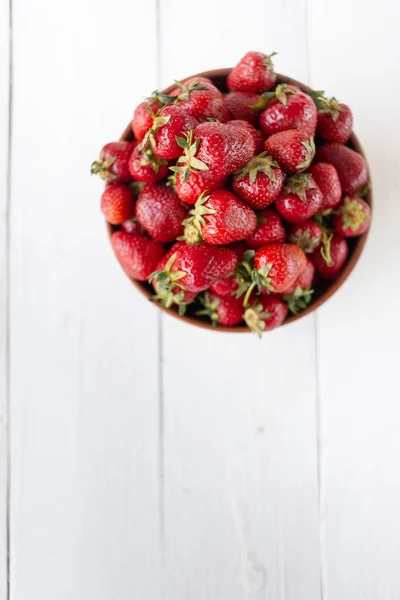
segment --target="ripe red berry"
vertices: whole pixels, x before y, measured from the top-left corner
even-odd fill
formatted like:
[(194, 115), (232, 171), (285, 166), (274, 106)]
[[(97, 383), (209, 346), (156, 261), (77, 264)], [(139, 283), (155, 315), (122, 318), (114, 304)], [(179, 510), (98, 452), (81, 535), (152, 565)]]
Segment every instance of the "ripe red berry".
[(132, 121), (132, 129), (135, 137), (138, 142), (141, 142), (153, 124), (153, 115), (156, 114), (161, 107), (161, 104), (151, 97), (149, 99), (141, 103), (136, 107)]
[(316, 269), (321, 276), (326, 279), (334, 279), (339, 275), (346, 261), (348, 253), (348, 246), (346, 241), (343, 237), (333, 234), (329, 234), (320, 246), (312, 253), (311, 258)]
[(146, 150), (141, 151), (139, 145), (132, 152), (129, 162), (129, 167), (131, 175), (136, 181), (147, 183), (153, 183), (165, 178), (169, 173), (169, 169), (167, 161), (156, 156), (150, 148)]
[(298, 287), (299, 287), (303, 290), (310, 288), (313, 282), (315, 272), (315, 268), (313, 263), (310, 257), (307, 257), (307, 261), (305, 269), (303, 271), (291, 286), (288, 287), (285, 291), (285, 295), (293, 295)]
[(322, 204), (322, 195), (318, 187), (310, 174), (295, 175), (287, 179), (283, 191), (277, 199), (275, 205), (277, 210), (284, 219), (291, 223), (299, 223), (310, 218), (318, 212)]
[(233, 188), (236, 194), (257, 210), (262, 210), (275, 201), (282, 189), (284, 182), (284, 174), (277, 162), (272, 159), (265, 151), (263, 153), (253, 158), (245, 165), (235, 173), (233, 180)]
[(311, 167), (310, 171), (314, 179), (322, 194), (322, 204), (321, 209), (323, 210), (335, 207), (340, 201), (342, 194), (342, 190), (338, 174), (334, 166), (328, 163), (318, 162)]
[(134, 204), (135, 204), (133, 191), (128, 187), (122, 184), (112, 184), (103, 193), (101, 199), (101, 209), (105, 216), (108, 222), (114, 225), (118, 225), (131, 218), (134, 212)]
[(238, 127), (247, 130), (251, 135), (255, 144), (253, 155), (257, 155), (263, 152), (264, 146), (264, 138), (260, 131), (257, 129), (246, 120), (233, 120), (229, 121), (228, 125), (232, 127)]
[(263, 279), (263, 286), (275, 293), (282, 293), (292, 284), (306, 267), (306, 257), (302, 249), (293, 244), (281, 243), (273, 243), (262, 247), (256, 251), (254, 259), (254, 266)]
[(263, 332), (273, 329), (281, 325), (287, 316), (288, 309), (285, 303), (278, 297), (274, 295), (267, 296), (257, 296), (252, 300), (251, 305), (245, 310), (244, 319), (249, 328), (261, 337)]
[(91, 173), (100, 175), (101, 179), (117, 182), (129, 182), (132, 178), (129, 169), (129, 160), (132, 152), (136, 145), (136, 142), (119, 141), (106, 144), (101, 150), (99, 160), (92, 163), (91, 168)]
[(176, 191), (181, 200), (189, 204), (195, 204), (202, 193), (209, 193), (214, 190), (224, 188), (226, 183), (226, 177), (219, 179), (217, 178), (212, 170), (198, 172), (194, 171), (190, 171), (187, 179), (185, 181), (185, 172), (180, 172), (176, 173), (175, 186)]
[(253, 249), (260, 248), (265, 245), (273, 242), (277, 243), (286, 241), (286, 232), (280, 217), (275, 210), (269, 208), (259, 213), (258, 218), (257, 227), (253, 234), (246, 240), (248, 246)]
[(167, 160), (177, 159), (183, 152), (181, 145), (179, 145), (178, 140), (198, 124), (198, 120), (189, 115), (177, 106), (165, 106), (160, 112), (155, 115), (151, 128), (147, 133), (142, 142), (141, 146), (142, 150), (151, 147), (153, 151), (158, 157)]
[(314, 136), (317, 124), (317, 109), (314, 102), (310, 96), (302, 92), (297, 87), (290, 85), (282, 84), (276, 87), (275, 92), (268, 92), (264, 97), (268, 103), (267, 106), (260, 116), (260, 127), (265, 136), (269, 136), (279, 132), (294, 129), (303, 131), (309, 138)]
[(159, 261), (165, 252), (164, 245), (156, 241), (136, 233), (130, 234), (123, 231), (115, 231), (112, 236), (112, 245), (118, 259), (127, 275), (131, 278), (143, 281), (147, 280), (150, 275), (154, 270)]
[(293, 129), (277, 133), (270, 136), (265, 142), (265, 149), (279, 164), (282, 169), (290, 173), (305, 171), (310, 165), (315, 153), (315, 148), (313, 139), (308, 137), (304, 132), (298, 131)]
[(241, 299), (236, 298), (232, 296), (227, 296), (221, 297), (214, 293), (205, 292), (203, 297), (200, 300), (204, 308), (203, 308), (195, 313), (200, 316), (205, 316), (209, 318), (213, 325), (233, 326), (239, 324), (243, 319), (243, 315), (244, 311)]
[(307, 220), (301, 223), (292, 225), (289, 231), (289, 240), (300, 247), (306, 253), (311, 253), (320, 245), (322, 236), (322, 230), (320, 225), (314, 221), (310, 220)]
[(335, 211), (333, 218), (333, 225), (336, 233), (344, 237), (351, 237), (358, 236), (365, 232), (369, 228), (371, 220), (371, 211), (370, 207), (363, 199), (356, 196), (345, 196)]
[(153, 239), (162, 242), (169, 242), (174, 240), (183, 234), (183, 227), (182, 222), (188, 214), (182, 205), (179, 198), (173, 189), (161, 183), (154, 184), (148, 184), (140, 193), (137, 200), (135, 214), (137, 219), (140, 224)]
[(256, 127), (258, 126), (259, 118), (259, 111), (251, 107), (258, 104), (261, 99), (261, 95), (248, 92), (232, 92), (224, 96), (224, 103), (229, 111), (232, 120), (244, 120)]
[(332, 164), (335, 168), (338, 174), (342, 189), (343, 194), (353, 194), (358, 192), (368, 183), (368, 166), (366, 160), (358, 153), (348, 147), (336, 142), (329, 142), (320, 147), (317, 152), (316, 157), (316, 162), (324, 162)]
[(348, 106), (342, 103), (338, 103), (335, 97), (329, 100), (323, 96), (317, 96), (316, 101), (318, 108), (318, 118), (317, 131), (320, 136), (326, 140), (343, 144), (347, 142), (351, 134), (353, 123), (353, 117), (352, 112)]
[(248, 52), (231, 71), (227, 78), (227, 85), (228, 89), (238, 91), (256, 93), (261, 93), (267, 90), (275, 84), (276, 80), (276, 76), (271, 58), (275, 53), (268, 55), (258, 52)]

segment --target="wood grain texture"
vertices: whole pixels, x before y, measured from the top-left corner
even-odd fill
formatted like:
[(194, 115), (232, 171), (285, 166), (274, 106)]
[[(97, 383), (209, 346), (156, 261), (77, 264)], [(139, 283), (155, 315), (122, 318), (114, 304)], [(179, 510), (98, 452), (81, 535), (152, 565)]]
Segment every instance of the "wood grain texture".
[[(400, 18), (400, 6), (388, 0), (377, 3), (339, 0), (334, 6), (326, 0), (309, 0), (310, 62), (311, 84), (351, 105), (355, 115), (355, 129), (365, 148), (370, 164), (376, 201), (372, 230), (363, 255), (352, 276), (336, 297), (318, 312), (318, 336), (324, 494), (325, 563), (327, 598), (398, 600), (400, 596), (400, 573), (398, 567), (400, 552), (400, 472), (398, 467), (400, 452), (399, 430), (400, 420), (398, 375), (400, 323), (397, 298), (400, 248), (398, 225), (400, 218), (398, 164), (400, 149), (397, 109), (392, 101), (400, 92), (398, 29)], [(329, 28), (320, 26), (329, 22)]]
[(8, 244), (8, 183), (9, 121), (10, 61), (10, 23), (9, 4), (7, 0), (0, 0), (0, 7), (0, 598), (7, 599), (8, 591), (8, 525), (7, 521), (8, 517), (8, 403)]
[[(209, 600), (223, 597), (232, 600), (271, 598), (275, 600), (320, 600), (317, 458), (315, 401), (314, 320), (310, 318), (265, 336), (261, 342), (253, 337), (199, 331), (163, 316), (164, 327), (165, 479), (165, 586), (167, 599)], [(186, 4), (180, 0), (161, 0), (161, 80), (163, 86), (178, 78), (211, 68), (233, 66), (249, 48), (282, 52), (276, 59), (277, 69), (306, 82), (307, 74), (305, 3), (292, 1), (252, 4), (252, 12), (244, 11), (242, 2), (216, 3), (207, 0), (196, 15), (190, 48), (186, 53), (177, 41), (189, 35)], [(266, 40), (265, 25), (267, 21), (275, 23)]]
[[(158, 426), (159, 383), (158, 370), (158, 313), (140, 299), (118, 266), (111, 252), (99, 206), (102, 183), (90, 177), (90, 165), (104, 143), (118, 137), (143, 91), (156, 88), (155, 3), (138, 4), (121, 1), (117, 7), (105, 1), (54, 3), (43, 0), (33, 3), (15, 0), (15, 118), (12, 184), (12, 344), (11, 361), (12, 429), (11, 600), (128, 600), (160, 597)], [(145, 61), (140, 59), (143, 46), (147, 45)]]

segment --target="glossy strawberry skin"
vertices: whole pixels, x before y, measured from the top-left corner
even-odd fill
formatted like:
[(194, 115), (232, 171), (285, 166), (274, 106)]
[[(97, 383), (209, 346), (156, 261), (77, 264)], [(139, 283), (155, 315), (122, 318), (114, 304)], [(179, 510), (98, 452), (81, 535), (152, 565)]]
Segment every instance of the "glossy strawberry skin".
[[(201, 90), (194, 90), (190, 91), (187, 98), (185, 97), (178, 100), (176, 105), (183, 111), (201, 121), (208, 119), (216, 119), (221, 122), (227, 122), (229, 119), (229, 113), (224, 104), (223, 100), (223, 96), (219, 89), (215, 87), (210, 79), (202, 77), (191, 77), (183, 82), (184, 86), (188, 86), (194, 82), (198, 82), (197, 85), (206, 88)], [(182, 96), (182, 92), (178, 87), (171, 92), (171, 96)]]
[(101, 199), (101, 209), (108, 222), (114, 225), (118, 225), (122, 223), (133, 216), (135, 203), (133, 191), (128, 187), (122, 184), (112, 184), (103, 193)]
[(353, 125), (353, 117), (351, 109), (346, 105), (341, 103), (339, 105), (343, 111), (338, 112), (338, 116), (336, 121), (333, 119), (331, 114), (323, 111), (318, 111), (318, 118), (317, 131), (319, 135), (327, 141), (337, 142), (345, 145), (351, 134)]
[(216, 282), (210, 286), (210, 290), (216, 294), (221, 297), (228, 297), (233, 295), (238, 288), (238, 283), (235, 277), (231, 276), (232, 277), (226, 277)]
[(248, 122), (252, 125), (256, 127), (258, 126), (260, 111), (259, 111), (250, 107), (259, 103), (261, 99), (261, 95), (247, 92), (232, 92), (224, 96), (224, 103), (230, 114), (231, 120), (243, 120)]
[(241, 298), (236, 298), (232, 296), (220, 296), (211, 292), (210, 297), (211, 302), (219, 302), (215, 309), (218, 316), (218, 324), (225, 326), (233, 326), (239, 324), (243, 319), (244, 310)]
[(358, 153), (348, 147), (336, 142), (329, 142), (320, 147), (317, 152), (316, 157), (316, 162), (324, 162), (332, 164), (335, 168), (338, 174), (342, 189), (342, 193), (347, 194), (353, 194), (359, 191), (368, 181), (368, 167), (365, 159)]
[(250, 236), (256, 228), (257, 222), (257, 218), (255, 212), (244, 202), (228, 190), (216, 190), (210, 194), (209, 199), (205, 202), (204, 206), (208, 210), (215, 211), (215, 214), (204, 214), (205, 225), (201, 226), (201, 234), (204, 241), (211, 245), (224, 245), (243, 240)]
[[(334, 215), (333, 216), (333, 225), (337, 234), (346, 237), (353, 237), (358, 236), (368, 230), (371, 220), (371, 208), (363, 199), (356, 196), (346, 196), (337, 207)], [(364, 218), (358, 223), (353, 221), (353, 226), (352, 223), (351, 214), (349, 214), (349, 205), (356, 206), (356, 211)]]
[(254, 93), (261, 93), (272, 87), (276, 81), (276, 75), (265, 63), (269, 57), (261, 52), (254, 52), (250, 51), (239, 62), (237, 66), (233, 68), (227, 78), (227, 86), (230, 90)]
[(210, 285), (223, 278), (236, 268), (238, 261), (237, 257), (233, 251), (224, 247), (213, 247), (200, 243), (201, 244), (189, 245), (184, 244), (177, 249), (176, 254), (176, 258), (171, 268), (171, 271), (185, 271), (187, 274), (178, 281), (188, 291), (199, 292), (208, 289)]
[(303, 171), (308, 167), (314, 155), (313, 147), (306, 144), (310, 144), (308, 136), (303, 132), (296, 130), (288, 130), (286, 131), (277, 133), (272, 135), (265, 141), (264, 148), (279, 164), (282, 169), (289, 173), (293, 173)]
[(126, 273), (130, 278), (142, 281), (146, 281), (151, 273), (154, 271), (159, 261), (165, 252), (164, 245), (156, 241), (136, 233), (130, 234), (123, 231), (117, 231), (113, 233), (111, 240), (114, 251), (119, 261)]
[[(293, 129), (303, 131), (310, 139), (315, 133), (317, 122), (317, 109), (314, 102), (310, 96), (300, 91), (296, 91), (295, 93), (286, 95), (286, 105), (276, 98), (272, 98), (267, 107), (260, 115), (260, 127), (265, 136), (269, 136), (279, 132)], [(298, 89), (288, 84), (287, 88), (293, 91)]]
[(307, 220), (301, 223), (292, 225), (289, 231), (289, 241), (299, 246), (307, 254), (311, 253), (320, 245), (322, 236), (322, 230), (319, 224), (311, 220)]
[(194, 138), (199, 140), (199, 147), (195, 157), (205, 164), (209, 170), (214, 171), (214, 175), (216, 179), (222, 179), (249, 161), (254, 154), (255, 148), (255, 144), (252, 135), (243, 128), (235, 127), (220, 123), (210, 122), (205, 122), (197, 126), (194, 131)]
[(159, 157), (163, 159), (170, 160), (178, 158), (183, 152), (176, 140), (176, 137), (182, 137), (185, 133), (194, 128), (198, 123), (197, 119), (187, 114), (177, 106), (166, 106), (160, 111), (159, 118), (169, 118), (169, 122), (158, 128), (154, 135), (155, 144), (153, 148), (154, 153)]
[(264, 139), (260, 131), (257, 129), (247, 121), (243, 120), (233, 120), (229, 121), (228, 125), (234, 127), (238, 127), (247, 130), (252, 136), (253, 140), (255, 144), (254, 155), (258, 155), (263, 151), (264, 147)]
[(155, 183), (153, 184), (148, 184), (140, 193), (137, 200), (135, 214), (137, 219), (140, 224), (152, 238), (160, 242), (169, 242), (174, 240), (183, 233), (182, 221), (186, 218), (187, 213), (182, 205), (178, 196), (173, 189), (161, 183)]
[(121, 223), (121, 230), (125, 232), (130, 234), (135, 233), (142, 234), (143, 232), (141, 227), (134, 216), (134, 218), (130, 218)]
[(285, 295), (293, 295), (297, 287), (299, 287), (304, 290), (308, 288), (312, 285), (314, 278), (315, 272), (315, 268), (313, 263), (311, 259), (307, 256), (307, 261), (305, 269), (303, 271), (291, 286), (285, 290)]
[(155, 100), (150, 98), (146, 101), (141, 103), (136, 107), (132, 121), (131, 125), (135, 137), (138, 142), (141, 142), (152, 125), (153, 119), (148, 109), (149, 108), (155, 115), (162, 106)]
[[(183, 241), (179, 241), (172, 245), (172, 246), (168, 251), (161, 259), (158, 263), (155, 270), (158, 271), (164, 270), (170, 257), (180, 248), (187, 244)], [(182, 301), (184, 303), (190, 303), (196, 298), (197, 294), (196, 292), (189, 291), (185, 290), (184, 295)], [(153, 279), (152, 283), (157, 295), (160, 291), (156, 279)], [(173, 294), (179, 294), (182, 290), (177, 286), (175, 286), (172, 291)]]
[[(129, 170), (129, 160), (132, 152), (136, 145), (136, 142), (119, 141), (106, 144), (101, 150), (99, 160), (92, 164), (92, 173), (98, 173), (102, 178), (116, 183), (118, 182), (125, 183), (131, 181), (132, 177)], [(107, 167), (106, 165), (107, 161), (114, 161)]]
[(240, 179), (238, 174), (235, 174), (233, 180), (233, 188), (236, 194), (250, 205), (254, 210), (262, 210), (274, 202), (281, 192), (284, 182), (285, 177), (283, 171), (278, 167), (272, 167), (274, 179), (270, 179), (266, 173), (258, 171), (255, 182), (251, 183), (249, 174)]
[(268, 273), (268, 277), (270, 280), (271, 291), (277, 293), (281, 293), (291, 286), (306, 267), (306, 256), (302, 250), (297, 246), (293, 244), (283, 243), (273, 243), (262, 247), (256, 251), (254, 259), (254, 265), (257, 270), (263, 269), (265, 267), (270, 266)]
[(309, 178), (309, 184), (315, 187), (307, 187), (305, 191), (306, 203), (295, 193), (283, 191), (276, 201), (275, 204), (276, 209), (284, 219), (290, 223), (300, 223), (309, 219), (313, 216), (320, 210), (322, 203), (322, 195), (319, 189), (311, 177)]
[(216, 189), (223, 189), (226, 183), (226, 177), (219, 179), (212, 169), (207, 171), (195, 172), (191, 172), (187, 181), (184, 181), (184, 173), (177, 173), (176, 177), (175, 186), (176, 191), (181, 200), (189, 204), (195, 204), (200, 196), (203, 192), (210, 192)]
[(129, 168), (131, 175), (134, 180), (146, 183), (153, 183), (161, 180), (168, 176), (169, 172), (168, 164), (162, 165), (164, 164), (159, 165), (158, 168), (154, 168), (150, 162), (145, 163), (143, 152), (141, 152), (139, 146), (137, 146), (132, 153), (129, 160)]
[(270, 208), (263, 211), (259, 214), (259, 221), (256, 229), (254, 232), (246, 241), (249, 248), (256, 249), (260, 248), (270, 243), (282, 243), (286, 241), (286, 232), (281, 219), (277, 212)]
[(262, 312), (270, 313), (271, 316), (263, 319), (265, 323), (265, 327), (263, 331), (269, 331), (281, 325), (284, 321), (288, 313), (288, 309), (285, 303), (276, 295), (270, 294), (271, 295), (259, 296), (255, 296), (252, 306), (262, 305)]
[(338, 174), (334, 166), (328, 163), (318, 162), (311, 167), (310, 171), (316, 183), (322, 194), (322, 203), (321, 210), (329, 209), (334, 207), (339, 203), (342, 196), (342, 190)]
[(340, 274), (348, 256), (348, 246), (346, 240), (342, 237), (334, 234), (330, 246), (330, 251), (332, 262), (332, 264), (327, 264), (321, 252), (322, 246), (318, 247), (311, 255), (311, 259), (318, 273), (325, 279), (331, 280), (336, 278)]

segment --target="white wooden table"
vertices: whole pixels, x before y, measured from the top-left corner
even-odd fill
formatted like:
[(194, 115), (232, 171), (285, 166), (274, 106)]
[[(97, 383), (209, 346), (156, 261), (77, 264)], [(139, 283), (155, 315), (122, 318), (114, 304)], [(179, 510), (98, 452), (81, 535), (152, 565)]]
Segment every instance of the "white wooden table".
[[(400, 600), (400, 394), (399, 390), (400, 198), (399, 167), (400, 5), (392, 0), (252, 0), (204, 0), (197, 4), (181, 0), (72, 0), (68, 2), (11, 0), (0, 0), (0, 559), (0, 600)], [(89, 167), (104, 142), (117, 138), (143, 95), (172, 81), (209, 68), (232, 66), (248, 50), (278, 51), (276, 69), (338, 97), (354, 109), (356, 131), (365, 147), (373, 175), (376, 204), (373, 227), (366, 249), (352, 278), (318, 313), (263, 337), (210, 333), (178, 323), (143, 301), (119, 268), (109, 246), (99, 209), (100, 183), (89, 176)]]

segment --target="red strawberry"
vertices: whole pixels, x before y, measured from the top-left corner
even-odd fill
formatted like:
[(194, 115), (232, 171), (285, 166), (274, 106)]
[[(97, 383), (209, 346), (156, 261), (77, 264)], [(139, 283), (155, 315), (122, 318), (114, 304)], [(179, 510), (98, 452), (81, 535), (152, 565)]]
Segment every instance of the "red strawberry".
[(255, 249), (260, 248), (264, 245), (275, 242), (277, 243), (286, 241), (286, 232), (280, 217), (275, 210), (269, 208), (258, 214), (258, 222), (257, 227), (253, 234), (246, 240), (248, 247)]
[(191, 170), (187, 180), (185, 180), (185, 172), (180, 172), (176, 173), (175, 188), (178, 195), (183, 201), (189, 204), (195, 204), (202, 193), (224, 188), (226, 181), (226, 177), (220, 179), (216, 179), (212, 170), (197, 172)]
[(146, 150), (141, 151), (138, 145), (132, 152), (129, 162), (129, 167), (131, 175), (135, 180), (147, 183), (152, 183), (165, 178), (169, 172), (168, 162), (167, 161), (156, 156), (150, 148)]
[(261, 93), (267, 90), (275, 84), (276, 80), (276, 76), (271, 58), (275, 53), (268, 55), (258, 52), (248, 52), (231, 71), (227, 78), (227, 87), (231, 90), (255, 93)]
[(109, 223), (116, 225), (120, 224), (133, 216), (135, 201), (133, 191), (128, 187), (122, 184), (112, 184), (103, 193), (101, 199), (101, 209)]
[(337, 171), (342, 188), (343, 194), (352, 194), (361, 190), (368, 183), (368, 166), (366, 160), (359, 154), (350, 148), (339, 143), (335, 142), (330, 142), (320, 147), (317, 152), (316, 157), (316, 162), (326, 162), (332, 164)]
[(328, 141), (337, 142), (342, 144), (346, 143), (350, 136), (352, 131), (353, 121), (353, 117), (351, 109), (346, 104), (338, 103), (335, 98), (328, 99), (321, 95), (316, 97), (316, 102), (318, 109), (318, 116), (317, 133), (323, 138)]
[(137, 219), (140, 224), (153, 239), (162, 242), (169, 242), (174, 240), (183, 233), (183, 229), (182, 222), (188, 214), (182, 205), (179, 198), (172, 188), (160, 183), (156, 183), (147, 185), (138, 196), (135, 213)]
[(229, 113), (224, 105), (222, 93), (214, 85), (208, 78), (198, 77), (193, 77), (181, 83), (177, 81), (177, 88), (171, 92), (170, 99), (175, 102), (177, 106), (185, 112), (199, 120), (205, 120), (211, 118), (224, 122), (229, 121)]
[[(156, 295), (151, 299), (160, 301), (161, 305), (166, 308), (170, 308), (174, 304), (179, 306), (179, 313), (184, 314), (187, 305), (191, 303), (197, 297), (197, 292), (187, 291), (181, 288), (178, 279), (176, 285), (164, 285), (162, 279), (159, 282), (155, 276), (152, 280)], [(185, 246), (185, 242), (180, 241), (175, 243), (159, 262), (156, 268), (156, 272), (167, 270), (169, 269), (168, 263), (172, 257), (181, 246)]]
[(311, 253), (320, 245), (322, 236), (322, 230), (320, 225), (314, 221), (308, 220), (301, 223), (292, 225), (289, 231), (289, 240), (300, 247), (306, 253)]
[(91, 174), (99, 174), (102, 179), (107, 180), (117, 180), (120, 182), (129, 182), (132, 178), (129, 169), (129, 160), (132, 152), (136, 145), (136, 142), (119, 141), (106, 144), (101, 150), (99, 160), (92, 163), (91, 168)]
[(141, 150), (151, 147), (154, 153), (160, 158), (170, 160), (177, 158), (181, 155), (183, 151), (177, 140), (180, 136), (184, 136), (187, 132), (194, 128), (198, 123), (197, 119), (192, 117), (176, 106), (165, 106), (161, 111), (154, 116), (153, 123), (151, 128), (143, 139), (141, 146)]
[(127, 233), (142, 233), (142, 229), (138, 222), (137, 221), (136, 217), (132, 217), (132, 218), (125, 220), (121, 225), (121, 230)]
[(338, 174), (334, 166), (327, 163), (320, 162), (313, 165), (310, 170), (314, 180), (322, 193), (323, 200), (321, 208), (322, 210), (331, 208), (337, 205), (340, 201), (342, 194), (341, 186)]
[(239, 323), (243, 320), (243, 313), (244, 311), (242, 303), (240, 299), (232, 297), (221, 297), (212, 293), (205, 292), (204, 297), (199, 300), (203, 304), (204, 308), (196, 312), (197, 315), (209, 317), (213, 325), (233, 326)]
[(236, 193), (256, 210), (264, 209), (276, 199), (281, 191), (284, 183), (284, 174), (277, 162), (273, 160), (271, 156), (267, 156), (267, 152), (264, 152), (254, 158), (235, 173), (233, 180), (233, 188)]
[(264, 139), (260, 131), (257, 129), (247, 121), (243, 120), (233, 120), (228, 123), (229, 127), (230, 126), (243, 128), (250, 132), (254, 141), (255, 145), (254, 153), (255, 155), (259, 154), (263, 151), (264, 147)]
[(271, 135), (265, 142), (264, 149), (278, 162), (282, 169), (290, 173), (302, 171), (306, 170), (309, 166), (315, 154), (315, 148), (313, 139), (308, 137), (304, 132), (298, 131), (293, 129)]
[(333, 225), (336, 233), (344, 237), (351, 237), (360, 235), (366, 231), (369, 228), (371, 220), (371, 211), (370, 207), (363, 199), (356, 196), (345, 196), (335, 211), (333, 218)]
[(261, 248), (256, 251), (254, 259), (254, 266), (261, 278), (262, 287), (264, 287), (275, 293), (281, 293), (288, 289), (306, 267), (306, 256), (301, 248), (293, 244), (283, 243), (272, 243)]
[(310, 288), (314, 279), (315, 269), (314, 265), (310, 257), (307, 257), (307, 261), (305, 269), (303, 271), (295, 281), (292, 285), (285, 290), (285, 295), (293, 295), (299, 286), (302, 290), (306, 290)]
[(282, 324), (286, 317), (288, 312), (288, 309), (285, 303), (278, 297), (273, 295), (256, 297), (249, 308), (247, 308), (244, 315), (244, 319), (249, 328), (256, 333), (260, 338), (264, 331), (267, 331), (275, 328)]
[(275, 92), (268, 92), (262, 96), (268, 104), (266, 109), (260, 114), (260, 127), (263, 133), (267, 136), (280, 132), (294, 129), (303, 131), (310, 139), (315, 133), (317, 122), (317, 109), (312, 98), (308, 95), (300, 91), (294, 86), (282, 84), (277, 86)]
[(210, 290), (221, 297), (225, 297), (230, 296), (236, 292), (238, 288), (238, 282), (235, 276), (228, 276), (210, 285)]
[(171, 256), (168, 267), (163, 270), (152, 274), (150, 278), (151, 282), (155, 277), (165, 287), (169, 285), (172, 286), (178, 282), (182, 289), (189, 291), (198, 292), (208, 289), (210, 285), (223, 278), (237, 266), (238, 260), (234, 252), (228, 248), (220, 247), (212, 247), (205, 244), (201, 244), (189, 245), (183, 244), (177, 248), (175, 253)]
[(348, 252), (348, 246), (346, 240), (341, 236), (330, 234), (325, 241), (325, 242), (312, 253), (311, 258), (316, 269), (321, 276), (326, 279), (334, 279), (339, 275), (347, 258)]
[(232, 92), (224, 96), (224, 104), (229, 111), (232, 119), (237, 120), (243, 120), (248, 122), (257, 128), (259, 120), (259, 111), (256, 110), (250, 107), (256, 105), (261, 101), (261, 95), (247, 92)]
[(184, 174), (187, 181), (191, 171), (197, 172), (212, 171), (214, 180), (222, 179), (250, 160), (254, 153), (255, 144), (250, 133), (243, 128), (233, 127), (226, 124), (211, 122), (205, 122), (197, 126), (194, 131), (187, 134), (186, 141), (179, 137), (179, 142), (184, 150), (184, 156), (179, 157), (178, 166), (170, 168), (175, 172)]
[(250, 207), (228, 190), (216, 190), (207, 195), (202, 195), (196, 203), (194, 209), (190, 211), (191, 217), (184, 222), (186, 240), (190, 243), (197, 243), (202, 239), (207, 243), (213, 245), (225, 245), (232, 242), (244, 240), (252, 234), (256, 227), (257, 223), (256, 215)]
[(276, 208), (283, 218), (291, 223), (299, 223), (308, 219), (317, 213), (321, 206), (322, 202), (322, 195), (318, 187), (310, 174), (302, 174), (300, 175), (295, 175), (287, 179), (283, 191), (277, 199), (275, 204)]
[(144, 102), (140, 103), (135, 110), (131, 125), (135, 137), (138, 142), (141, 142), (153, 124), (153, 115), (156, 114), (161, 107), (161, 104), (151, 97)]
[(165, 252), (164, 245), (156, 241), (136, 233), (130, 234), (123, 231), (115, 231), (112, 236), (112, 245), (118, 259), (126, 273), (130, 278), (145, 281), (154, 270), (157, 264)]

